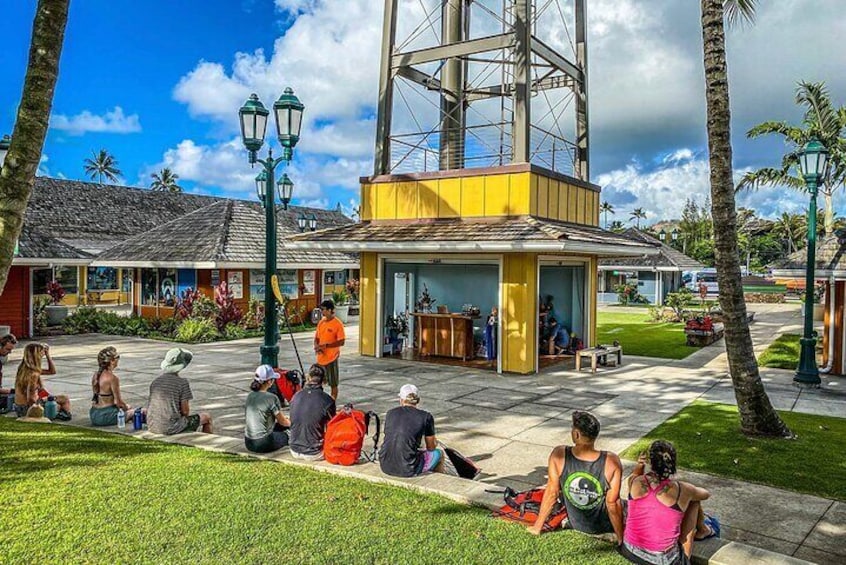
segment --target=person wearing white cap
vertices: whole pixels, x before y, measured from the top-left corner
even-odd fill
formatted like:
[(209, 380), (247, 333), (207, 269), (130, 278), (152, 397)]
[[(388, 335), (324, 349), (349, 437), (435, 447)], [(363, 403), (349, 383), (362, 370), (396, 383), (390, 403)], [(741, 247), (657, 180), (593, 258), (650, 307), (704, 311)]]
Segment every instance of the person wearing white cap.
[[(385, 439), (380, 451), (380, 465), (383, 472), (389, 475), (403, 477), (411, 477), (430, 472), (438, 472), (442, 470), (443, 453), (437, 446), (433, 414), (416, 407), (420, 401), (418, 388), (412, 384), (406, 384), (401, 387), (399, 395), (400, 406), (387, 411), (385, 426)], [(421, 441), (425, 441), (425, 449), (420, 449)]]
[(245, 408), (245, 446), (250, 452), (265, 453), (275, 451), (288, 445), (289, 439), (288, 432), (277, 427), (289, 428), (291, 424), (289, 419), (284, 414), (278, 397), (268, 391), (274, 382), (277, 375), (272, 366), (268, 365), (261, 365), (256, 369), (253, 380), (250, 386), (251, 391), (247, 396)]
[(180, 348), (172, 348), (166, 354), (161, 366), (163, 373), (151, 383), (147, 414), (148, 429), (154, 433), (170, 435), (186, 432), (194, 432), (201, 428), (203, 433), (212, 433), (212, 420), (210, 415), (204, 412), (191, 414), (189, 402), (193, 397), (188, 381), (178, 374), (189, 365), (194, 356), (190, 351)]

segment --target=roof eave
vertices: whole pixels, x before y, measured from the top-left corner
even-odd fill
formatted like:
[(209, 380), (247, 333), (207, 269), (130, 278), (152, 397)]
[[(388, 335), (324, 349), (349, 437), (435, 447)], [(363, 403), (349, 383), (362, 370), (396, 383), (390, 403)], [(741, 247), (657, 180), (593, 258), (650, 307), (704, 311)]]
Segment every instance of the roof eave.
[(12, 263), (13, 266), (31, 266), (54, 265), (83, 266), (91, 264), (92, 260), (91, 258), (52, 258), (48, 257), (44, 258), (30, 257), (14, 257)]
[(631, 256), (653, 255), (658, 253), (657, 249), (650, 247), (567, 241), (416, 241), (412, 242), (380, 241), (292, 241), (288, 240), (282, 243), (286, 249), (307, 250), (324, 250), (366, 252), (394, 252), (398, 251), (419, 252), (515, 252), (523, 251), (532, 252), (552, 252), (585, 253), (594, 255)]

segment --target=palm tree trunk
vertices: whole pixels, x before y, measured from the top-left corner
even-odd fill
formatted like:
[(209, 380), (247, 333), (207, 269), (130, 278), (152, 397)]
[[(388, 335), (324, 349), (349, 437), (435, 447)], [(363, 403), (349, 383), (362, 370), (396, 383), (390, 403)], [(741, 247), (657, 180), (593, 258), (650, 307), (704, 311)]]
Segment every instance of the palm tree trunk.
[(742, 286), (736, 226), (737, 222), (734, 186), (732, 175), (732, 152), (730, 134), (730, 112), (727, 67), (725, 57), (724, 0), (701, 0), (706, 88), (708, 145), (709, 149), (712, 216), (714, 224), (722, 227), (715, 234), (715, 258), (719, 287), (719, 301), (724, 315), (725, 337), (728, 361), (743, 432), (750, 435), (789, 436), (790, 432), (772, 406), (761, 380), (746, 317), (746, 307)]
[(24, 215), (32, 190), (46, 135), (59, 68), (59, 63), (68, 13), (69, 0), (39, 0), (34, 21), (28, 64), (20, 103), (9, 149), (0, 176), (0, 295), (5, 285), (13, 258), (14, 247), (22, 229)]

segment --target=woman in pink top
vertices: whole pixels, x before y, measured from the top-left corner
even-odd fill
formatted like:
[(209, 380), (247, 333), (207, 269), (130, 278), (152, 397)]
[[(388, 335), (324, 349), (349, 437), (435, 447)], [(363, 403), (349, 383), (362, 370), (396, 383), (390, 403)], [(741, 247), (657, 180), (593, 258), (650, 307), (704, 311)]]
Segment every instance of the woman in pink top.
[(629, 486), (628, 509), (623, 543), (620, 547), (621, 554), (632, 562), (641, 565), (689, 565), (694, 538), (700, 540), (719, 535), (719, 522), (714, 518), (705, 515), (700, 502), (709, 499), (709, 491), (688, 483), (671, 479), (676, 472), (676, 450), (670, 442), (656, 441), (650, 446), (648, 455), (651, 469), (649, 473), (644, 474), (646, 456), (642, 455), (628, 480)]

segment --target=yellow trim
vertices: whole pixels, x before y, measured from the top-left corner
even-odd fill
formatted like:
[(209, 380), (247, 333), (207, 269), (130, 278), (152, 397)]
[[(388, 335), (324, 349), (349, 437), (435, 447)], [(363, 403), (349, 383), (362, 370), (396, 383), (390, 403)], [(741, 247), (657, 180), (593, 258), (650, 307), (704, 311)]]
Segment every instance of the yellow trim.
[(537, 253), (504, 254), (502, 263), (501, 298), (502, 342), (501, 353), (502, 357), (501, 364), (503, 371), (524, 374), (534, 373), (536, 364), (537, 348)]
[(376, 334), (377, 330), (377, 300), (378, 278), (378, 254), (365, 252), (360, 254), (360, 317), (359, 348), (361, 355), (375, 356), (379, 338)]
[(484, 216), (486, 195), (485, 182), (485, 177), (469, 177), (461, 179), (461, 217), (479, 217)]
[(418, 216), (418, 191), (415, 181), (397, 183), (396, 196), (397, 200), (396, 219), (416, 219)]
[(438, 187), (438, 218), (452, 218), (461, 216), (462, 188), (462, 179), (458, 178), (453, 178), (449, 179), (440, 179)]

